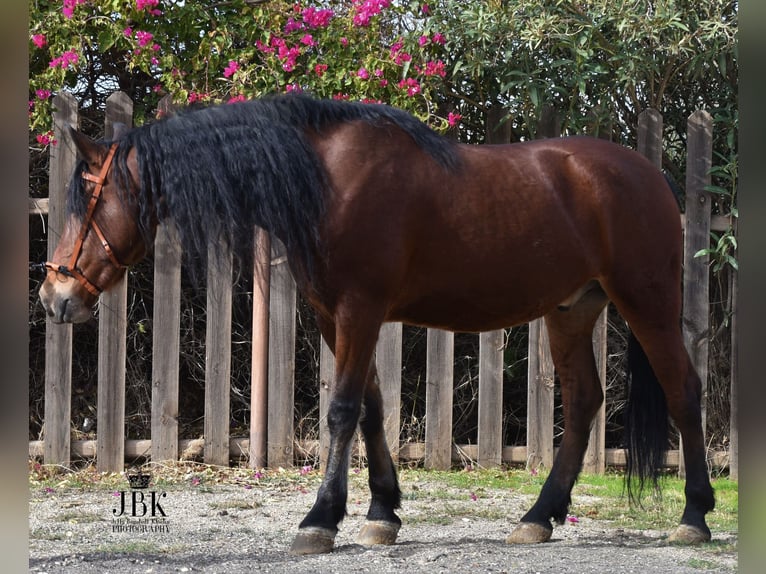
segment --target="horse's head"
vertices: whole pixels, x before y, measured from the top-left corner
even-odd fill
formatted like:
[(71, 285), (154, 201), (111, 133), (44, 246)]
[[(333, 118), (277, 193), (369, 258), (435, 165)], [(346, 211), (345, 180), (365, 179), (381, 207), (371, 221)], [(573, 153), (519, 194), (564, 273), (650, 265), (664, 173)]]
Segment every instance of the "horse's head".
[[(51, 260), (45, 263), (47, 275), (40, 289), (39, 296), (48, 315), (57, 323), (74, 323), (86, 321), (90, 316), (101, 292), (115, 285), (125, 273), (125, 267), (141, 259), (147, 249), (138, 224), (138, 208), (135, 201), (125, 200), (137, 193), (136, 162), (134, 153), (128, 154), (126, 177), (118, 177), (114, 160), (121, 129), (115, 128), (115, 143), (108, 145), (95, 142), (72, 128), (70, 134), (82, 160), (73, 177), (69, 193), (79, 195), (69, 198), (66, 224)], [(131, 189), (119, 190), (120, 185), (129, 185)]]

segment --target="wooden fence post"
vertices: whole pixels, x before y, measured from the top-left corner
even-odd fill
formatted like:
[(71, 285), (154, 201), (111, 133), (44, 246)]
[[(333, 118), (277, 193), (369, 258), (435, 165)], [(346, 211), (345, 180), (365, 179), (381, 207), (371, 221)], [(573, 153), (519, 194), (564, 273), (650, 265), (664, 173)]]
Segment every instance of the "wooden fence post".
[(326, 467), (327, 460), (329, 455), (329, 446), (330, 440), (327, 420), (327, 416), (329, 408), (329, 394), (335, 380), (335, 358), (330, 348), (323, 338), (320, 340), (320, 389), (319, 422), (319, 448), (320, 468), (323, 472)]
[[(50, 318), (46, 318), (45, 351), (44, 464), (66, 464), (70, 463), (71, 443), (70, 433), (72, 369), (72, 324), (54, 324)], [(68, 126), (78, 126), (78, 105), (73, 95), (62, 91), (53, 98), (54, 137), (58, 143), (50, 147), (48, 238), (47, 254), (50, 261), (66, 224), (65, 206), (67, 185), (76, 161), (76, 149), (68, 134)]]
[[(554, 387), (555, 373), (549, 346), (547, 331), (543, 317), (529, 322), (528, 347), (527, 448), (527, 468), (534, 469), (541, 465), (549, 469), (552, 467), (554, 455), (553, 441), (554, 405)], [(537, 138), (560, 137), (560, 127), (555, 109), (551, 106), (545, 106), (542, 111)]]
[(294, 463), (294, 383), (295, 361), (296, 307), (296, 286), (287, 262), (285, 246), (280, 242), (272, 240), (271, 280), (269, 314), (270, 319), (268, 373), (269, 382), (268, 389), (268, 445), (267, 454), (269, 467), (291, 467)]
[(426, 379), (425, 468), (436, 470), (447, 470), (451, 468), (452, 443), (453, 372), (454, 368), (454, 333), (435, 329), (427, 329)]
[(181, 258), (181, 250), (175, 225), (172, 221), (166, 220), (158, 226), (154, 246), (154, 287), (152, 369), (151, 458), (153, 462), (166, 460), (173, 461), (178, 460), (178, 414), (179, 392)]
[(402, 342), (402, 323), (386, 323), (381, 327), (375, 353), (376, 368), (378, 376), (378, 381), (383, 399), (385, 437), (394, 462), (398, 461), (399, 448), (401, 401)]
[(477, 444), (478, 450), (477, 461), (480, 466), (487, 468), (500, 466), (502, 459), (502, 429), (503, 389), (504, 329), (480, 333), (479, 370), (478, 414), (478, 431)]
[(553, 442), (554, 384), (554, 368), (549, 349), (549, 341), (545, 324), (543, 319), (537, 319), (529, 323), (527, 434), (527, 468), (536, 469), (541, 465), (548, 469), (552, 467), (554, 455)]
[(268, 411), (269, 308), (270, 300), (271, 256), (271, 242), (269, 234), (266, 230), (259, 228), (255, 230), (254, 245), (253, 317), (251, 380), (251, 407), (249, 457), (249, 468), (260, 468), (267, 465)]
[[(604, 394), (604, 400), (593, 420), (583, 463), (583, 472), (595, 474), (603, 474), (606, 466), (605, 439), (606, 413), (606, 378), (607, 348), (608, 308), (606, 306), (595, 322), (592, 337), (594, 356), (601, 387)], [(611, 139), (613, 132), (613, 123), (610, 117), (604, 126), (600, 125), (604, 119), (594, 112), (592, 119), (591, 129), (596, 136), (603, 139)], [(641, 139), (641, 131), (639, 127), (639, 142)]]
[[(477, 455), (477, 464), (486, 467), (500, 466), (502, 459), (502, 432), (503, 364), (504, 357), (503, 346), (505, 333), (503, 329), (480, 333), (479, 379)], [(512, 126), (507, 117), (508, 110), (500, 105), (493, 105), (487, 110), (486, 123), (486, 135), (485, 139), (488, 144), (506, 144), (512, 141)]]
[[(180, 359), (180, 302), (181, 280), (181, 249), (175, 224), (168, 219), (158, 225), (154, 247), (154, 301), (153, 314), (151, 444), (151, 460), (156, 462), (165, 460), (174, 461), (179, 457), (178, 415)], [(168, 94), (158, 104), (159, 113), (167, 115), (173, 112), (172, 97)]]
[(206, 341), (204, 444), (204, 460), (205, 464), (228, 466), (229, 462), (231, 333), (232, 279), (232, 257), (230, 251), (225, 251), (211, 243), (208, 247)]
[[(683, 330), (685, 343), (693, 364), (702, 381), (702, 429), (705, 434), (706, 412), (705, 396), (707, 391), (709, 329), (709, 256), (695, 257), (696, 253), (710, 246), (711, 212), (710, 193), (704, 189), (710, 182), (710, 171), (712, 163), (712, 118), (708, 112), (700, 110), (690, 115), (687, 125), (687, 164), (686, 175), (685, 230), (683, 304)], [(684, 457), (679, 456), (679, 475), (685, 476)]]
[[(125, 389), (127, 310), (127, 271), (118, 283), (108, 291), (101, 294), (101, 303), (99, 307), (98, 385), (97, 412), (98, 419), (97, 436), (97, 471), (102, 472), (118, 472), (124, 469), (125, 427)], [(133, 104), (125, 92), (114, 92), (106, 101), (105, 134), (106, 139), (112, 139), (114, 132), (114, 124), (119, 122), (128, 126), (132, 126)]]

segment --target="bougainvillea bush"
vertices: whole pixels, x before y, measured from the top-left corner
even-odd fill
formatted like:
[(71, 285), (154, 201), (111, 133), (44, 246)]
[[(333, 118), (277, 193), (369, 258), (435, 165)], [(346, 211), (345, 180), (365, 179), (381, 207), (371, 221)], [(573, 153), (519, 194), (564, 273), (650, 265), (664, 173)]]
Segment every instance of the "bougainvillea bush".
[(98, 106), (117, 88), (127, 92), (137, 104), (139, 122), (148, 118), (161, 97), (169, 93), (175, 103), (230, 102), (271, 93), (306, 91), (320, 97), (384, 102), (409, 110), (438, 128), (457, 121), (456, 115), (440, 114), (434, 104), (434, 91), (446, 74), (443, 58), (445, 35), (430, 28), (428, 5), (421, 2), (394, 2), (390, 0), (355, 0), (323, 2), (319, 0), (230, 0), (214, 3), (165, 0), (56, 0), (34, 3), (30, 12), (30, 127), (38, 145), (51, 144), (51, 97), (64, 88), (78, 95), (83, 107)]

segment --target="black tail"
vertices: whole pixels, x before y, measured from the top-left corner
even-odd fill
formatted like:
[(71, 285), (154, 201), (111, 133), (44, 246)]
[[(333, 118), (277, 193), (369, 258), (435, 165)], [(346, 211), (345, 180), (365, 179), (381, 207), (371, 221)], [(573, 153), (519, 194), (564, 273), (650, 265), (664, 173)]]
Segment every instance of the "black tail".
[(659, 478), (668, 445), (669, 422), (666, 398), (644, 351), (632, 331), (629, 335), (627, 354), (629, 393), (626, 409), (625, 428), (627, 455), (626, 485), (630, 502), (639, 504), (648, 481), (655, 492), (659, 492)]

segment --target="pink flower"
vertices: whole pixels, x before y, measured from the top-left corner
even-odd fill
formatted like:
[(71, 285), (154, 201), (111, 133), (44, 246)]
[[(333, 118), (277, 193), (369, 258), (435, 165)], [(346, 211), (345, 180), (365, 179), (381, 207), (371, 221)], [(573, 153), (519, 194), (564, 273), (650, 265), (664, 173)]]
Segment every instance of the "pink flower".
[(65, 52), (60, 56), (55, 58), (49, 63), (49, 67), (54, 68), (59, 66), (63, 69), (67, 69), (71, 64), (75, 64), (78, 62), (79, 58), (78, 54), (75, 51), (71, 50)]
[(275, 51), (275, 49), (257, 39), (256, 44), (256, 48), (260, 51), (264, 53), (271, 53)]
[(317, 42), (316, 42), (311, 34), (306, 34), (301, 38), (300, 42), (305, 45), (308, 46), (312, 47), (317, 45)]
[(421, 92), (421, 87), (419, 83), (416, 79), (412, 78), (408, 78), (401, 80), (398, 84), (399, 89), (404, 89), (406, 88), (408, 96), (412, 97)]
[(303, 24), (297, 21), (293, 18), (288, 18), (287, 22), (284, 28), (284, 33), (289, 34), (295, 31), (303, 29)]
[(39, 89), (35, 92), (37, 98), (41, 100), (46, 100), (50, 97), (51, 93), (49, 90)]
[(459, 123), (462, 118), (461, 114), (458, 114), (450, 112), (448, 115), (448, 123), (450, 127), (453, 127), (459, 124)]
[(431, 39), (432, 43), (442, 45), (444, 45), (446, 40), (445, 39), (444, 35), (440, 33), (435, 33), (432, 37)]
[(133, 31), (131, 27), (126, 27), (123, 31), (123, 35), (128, 38), (132, 37), (133, 33)]
[(322, 77), (327, 70), (328, 66), (324, 64), (316, 64), (314, 68), (314, 71), (317, 76)]
[(425, 15), (428, 15), (430, 12), (430, 8), (428, 4), (424, 4), (421, 8), (421, 12)]
[(426, 65), (423, 71), (424, 75), (428, 76), (432, 76), (437, 75), (443, 78), (447, 75), (446, 74), (445, 65), (443, 61), (439, 60), (440, 61), (432, 61), (426, 62)]
[(301, 14), (305, 25), (310, 28), (319, 28), (328, 26), (330, 21), (334, 15), (333, 11), (329, 9), (322, 9), (318, 10), (313, 7), (308, 7), (303, 9)]
[(227, 103), (232, 103), (241, 102), (246, 100), (245, 96), (242, 93), (238, 95), (230, 98)]
[(341, 37), (340, 42), (343, 47), (346, 47), (348, 44), (348, 39), (345, 37)]
[(136, 9), (140, 11), (148, 9), (153, 9), (159, 4), (159, 0), (136, 0)]
[[(286, 85), (285, 90), (286, 93), (300, 93), (303, 91), (301, 86), (299, 84), (294, 83)], [(302, 471), (307, 468), (312, 468), (310, 467), (303, 467), (301, 474), (305, 474), (306, 473)]]
[(73, 16), (75, 8), (79, 5), (84, 4), (87, 0), (63, 0), (62, 14), (68, 19), (71, 19)]
[(421, 47), (425, 45), (429, 42), (429, 40), (428, 36), (424, 35), (421, 35), (418, 40), (418, 43)]
[(36, 34), (32, 36), (32, 40), (33, 42), (37, 48), (41, 48), (46, 45), (47, 41), (45, 35), (41, 34)]
[(238, 71), (240, 67), (237, 61), (231, 60), (228, 65), (224, 70), (223, 74), (225, 78), (231, 77), (234, 73)]
[[(57, 141), (54, 137), (53, 131), (49, 131), (43, 134), (38, 134), (36, 137), (36, 141), (40, 144), (44, 146), (52, 145), (56, 145)], [(53, 492), (52, 488), (51, 490), (46, 489), (47, 492)]]
[(394, 62), (398, 65), (402, 65), (402, 63), (411, 60), (411, 55), (406, 52), (401, 51), (404, 43), (400, 40), (393, 44), (390, 48), (390, 56)]
[(153, 35), (149, 32), (141, 31), (136, 31), (135, 34), (139, 46), (143, 47), (151, 43), (153, 39)]
[(370, 78), (369, 73), (367, 69), (363, 67), (358, 70), (357, 75), (360, 78), (365, 80)]
[[(193, 91), (189, 93), (187, 100), (191, 104), (209, 99), (209, 93), (197, 92)], [(199, 478), (195, 477), (198, 482), (199, 484)], [(195, 485), (193, 479), (191, 484)]]
[(356, 26), (365, 27), (369, 25), (372, 17), (376, 16), (378, 14), (385, 8), (390, 7), (390, 0), (354, 0), (356, 11), (353, 18), (353, 24)]

